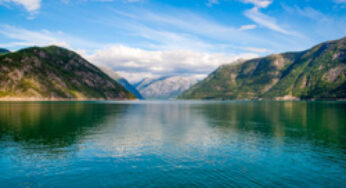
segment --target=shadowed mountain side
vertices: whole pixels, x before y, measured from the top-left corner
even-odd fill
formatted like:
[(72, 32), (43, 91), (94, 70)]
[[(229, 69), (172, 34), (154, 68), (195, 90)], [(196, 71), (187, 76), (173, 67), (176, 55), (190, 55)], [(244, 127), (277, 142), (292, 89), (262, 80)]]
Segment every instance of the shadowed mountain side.
[(98, 66), (100, 69), (110, 77), (116, 81), (120, 84), (126, 89), (133, 94), (139, 99), (143, 99), (143, 98), (139, 91), (131, 84), (124, 78), (122, 77), (114, 71), (113, 70), (106, 67)]
[(9, 50), (2, 48), (0, 48), (0, 55), (1, 55), (11, 52)]
[(6, 54), (0, 56), (0, 100), (88, 100), (92, 99), (103, 100), (133, 99), (136, 97), (129, 92), (122, 86), (108, 76), (99, 69), (75, 53), (66, 49), (55, 46), (43, 47), (45, 48), (33, 47), (24, 49), (16, 52)]

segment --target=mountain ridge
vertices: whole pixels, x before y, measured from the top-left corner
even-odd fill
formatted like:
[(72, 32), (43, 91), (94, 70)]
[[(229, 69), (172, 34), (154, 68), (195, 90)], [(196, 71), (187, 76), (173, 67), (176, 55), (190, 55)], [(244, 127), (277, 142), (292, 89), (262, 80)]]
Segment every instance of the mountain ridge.
[(139, 99), (144, 99), (143, 97), (137, 89), (123, 77), (121, 76), (117, 73), (111, 69), (107, 67), (102, 66), (98, 66), (100, 69), (110, 77), (116, 81), (126, 89), (133, 94)]
[(129, 92), (122, 86), (112, 79), (98, 68), (90, 63), (75, 52), (56, 46), (50, 46), (46, 47), (29, 47), (12, 53), (8, 53), (0, 56), (0, 100), (116, 100), (133, 99), (136, 97)]
[(289, 52), (278, 54), (273, 54), (265, 57), (248, 60), (238, 64), (230, 64), (222, 65), (208, 76), (208, 77), (180, 95), (178, 99), (219, 99), (223, 100), (242, 99), (264, 99), (287, 100), (312, 99), (346, 99), (346, 37), (341, 39), (329, 41), (319, 44), (307, 50), (298, 52)]

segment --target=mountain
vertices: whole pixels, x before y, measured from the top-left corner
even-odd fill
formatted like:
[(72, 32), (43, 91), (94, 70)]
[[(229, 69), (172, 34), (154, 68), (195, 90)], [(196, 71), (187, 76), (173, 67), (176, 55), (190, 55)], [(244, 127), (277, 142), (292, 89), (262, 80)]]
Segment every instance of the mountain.
[(13, 53), (9, 53), (0, 56), (0, 100), (88, 100), (95, 99), (102, 100), (125, 99), (132, 99), (136, 98), (122, 86), (112, 79), (98, 68), (94, 66), (77, 54), (66, 49), (55, 46), (43, 47), (45, 48), (33, 47), (24, 49)]
[(126, 89), (133, 94), (139, 99), (144, 99), (138, 90), (124, 78), (122, 77), (117, 73), (111, 69), (110, 69), (106, 67), (98, 66), (100, 69), (110, 77), (116, 81)]
[(308, 50), (300, 52), (292, 52), (272, 55), (265, 57), (250, 60), (240, 63), (224, 65), (220, 67), (206, 78), (179, 96), (180, 99), (271, 99), (282, 100), (305, 99), (346, 99), (346, 37), (339, 40), (324, 42)]
[(134, 85), (137, 89), (145, 98), (152, 99), (164, 99), (175, 98), (181, 93), (192, 86), (193, 85), (197, 83), (196, 79), (191, 77), (177, 76), (164, 76), (166, 77), (154, 78), (156, 79), (150, 78), (146, 78)]
[(9, 50), (2, 48), (0, 48), (0, 55), (1, 55), (11, 52)]

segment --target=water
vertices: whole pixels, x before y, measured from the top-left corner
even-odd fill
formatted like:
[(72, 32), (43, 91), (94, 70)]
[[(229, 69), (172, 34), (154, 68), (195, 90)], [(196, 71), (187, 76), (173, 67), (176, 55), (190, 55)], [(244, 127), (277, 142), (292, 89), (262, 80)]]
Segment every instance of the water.
[(155, 101), (157, 102), (78, 102), (0, 103), (0, 187), (172, 187), (345, 187), (346, 180), (346, 103), (341, 102), (183, 102)]

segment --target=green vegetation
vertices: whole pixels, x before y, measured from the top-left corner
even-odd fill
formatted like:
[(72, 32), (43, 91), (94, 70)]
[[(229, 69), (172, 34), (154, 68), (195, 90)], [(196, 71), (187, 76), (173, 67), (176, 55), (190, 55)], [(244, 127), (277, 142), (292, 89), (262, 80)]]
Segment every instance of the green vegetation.
[(10, 52), (10, 51), (6, 49), (0, 48), (0, 55), (3, 55)]
[(180, 99), (220, 99), (224, 100), (231, 99), (346, 99), (346, 37), (339, 40), (326, 42), (318, 45), (309, 50), (293, 53), (287, 53), (271, 55), (266, 57), (249, 60), (241, 63), (225, 65), (220, 67), (206, 78), (179, 96)]
[(60, 99), (102, 99), (106, 100), (113, 99), (130, 99), (135, 98), (133, 94), (129, 92), (122, 86), (108, 76), (99, 69), (75, 53), (66, 49), (55, 46), (44, 47), (46, 48), (33, 47), (21, 50), (17, 52), (4, 54), (0, 56), (0, 98), (15, 98)]

